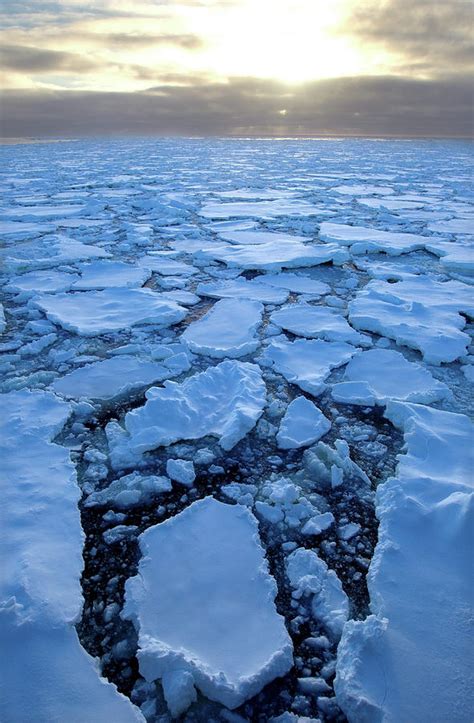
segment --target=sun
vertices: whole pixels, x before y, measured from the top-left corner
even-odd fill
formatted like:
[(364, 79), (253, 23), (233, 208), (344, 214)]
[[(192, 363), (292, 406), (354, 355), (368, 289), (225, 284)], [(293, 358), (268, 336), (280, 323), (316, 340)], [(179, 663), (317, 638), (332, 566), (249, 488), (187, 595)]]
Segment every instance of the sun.
[(240, 76), (270, 78), (289, 83), (299, 83), (315, 79), (335, 77), (356, 73), (363, 69), (364, 61), (362, 48), (351, 45), (346, 36), (337, 34), (335, 30), (340, 23), (348, 6), (348, 0), (245, 0), (239, 3), (207, 12), (195, 13), (194, 28), (202, 34), (205, 42), (202, 51), (194, 55), (192, 62), (216, 76)]

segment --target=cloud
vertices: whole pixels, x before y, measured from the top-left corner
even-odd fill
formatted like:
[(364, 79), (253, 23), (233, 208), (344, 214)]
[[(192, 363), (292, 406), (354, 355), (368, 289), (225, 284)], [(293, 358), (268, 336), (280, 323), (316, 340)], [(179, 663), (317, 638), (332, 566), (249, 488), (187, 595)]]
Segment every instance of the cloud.
[(0, 48), (0, 62), (4, 69), (16, 72), (35, 74), (39, 73), (63, 71), (78, 73), (89, 71), (98, 68), (97, 63), (79, 54), (51, 50), (28, 46), (3, 44)]
[(67, 91), (4, 91), (2, 121), (5, 136), (72, 137), (87, 135), (104, 135), (293, 136), (308, 136), (322, 134), (376, 136), (428, 136), (467, 137), (472, 133), (470, 77), (436, 81), (408, 80), (402, 77), (367, 77), (333, 79), (308, 83), (300, 86), (289, 86), (273, 81), (242, 78), (223, 83), (186, 84), (154, 87), (145, 92), (127, 93), (98, 93)]
[(388, 50), (400, 54), (404, 59), (407, 69), (419, 69), (433, 72), (439, 75), (448, 75), (458, 72), (466, 74), (469, 66), (474, 65), (474, 48), (472, 32), (473, 22), (473, 8), (470, 0), (369, 0), (363, 3), (356, 3), (350, 17), (345, 24), (346, 32), (365, 42), (377, 43)]
[(190, 34), (161, 34), (157, 35), (114, 33), (116, 34), (103, 35), (97, 34), (89, 36), (96, 38), (105, 44), (121, 48), (130, 49), (139, 49), (152, 46), (177, 46), (189, 50), (194, 50), (200, 48), (204, 43), (198, 36)]

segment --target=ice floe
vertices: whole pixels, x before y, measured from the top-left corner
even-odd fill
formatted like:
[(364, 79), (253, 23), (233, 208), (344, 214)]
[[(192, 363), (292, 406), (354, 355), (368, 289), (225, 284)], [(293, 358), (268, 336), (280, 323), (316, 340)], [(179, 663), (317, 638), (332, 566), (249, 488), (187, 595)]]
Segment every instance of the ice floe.
[(374, 280), (358, 293), (356, 299), (349, 304), (349, 319), (352, 325), (358, 329), (370, 331), (393, 339), (399, 344), (408, 346), (420, 351), (426, 362), (436, 364), (453, 361), (465, 355), (471, 338), (461, 330), (465, 327), (466, 321), (460, 312), (473, 316), (472, 287), (457, 281), (439, 282), (424, 276), (405, 279), (396, 283)]
[(205, 248), (195, 254), (197, 259), (220, 260), (230, 267), (236, 267), (248, 270), (263, 270), (276, 271), (282, 268), (293, 268), (313, 266), (331, 262), (337, 265), (341, 265), (349, 259), (349, 253), (336, 244), (304, 244), (298, 241), (293, 241), (290, 237), (285, 241), (274, 241), (252, 246), (248, 245), (233, 245), (229, 244)]
[(52, 387), (55, 392), (68, 398), (78, 399), (107, 400), (129, 394), (135, 390), (178, 375), (183, 372), (189, 370), (190, 364), (186, 354), (183, 352), (169, 356), (160, 363), (129, 356), (118, 356), (83, 366), (54, 381)]
[(211, 310), (199, 320), (190, 324), (180, 338), (189, 348), (193, 352), (217, 358), (231, 357), (236, 358), (244, 356), (256, 350), (259, 344), (259, 340), (256, 333), (261, 324), (263, 308), (261, 303), (245, 299), (222, 299), (214, 304)]
[(273, 324), (296, 335), (311, 338), (320, 338), (330, 341), (342, 341), (363, 346), (371, 346), (372, 342), (370, 338), (353, 329), (339, 312), (331, 308), (300, 303), (286, 306), (274, 312), (270, 318)]
[(474, 704), (473, 689), (469, 663), (470, 655), (469, 611), (472, 607), (471, 563), (473, 512), (473, 425), (467, 417), (418, 405), (392, 402), (387, 407), (386, 416), (405, 433), (406, 455), (400, 456), (396, 476), (377, 489), (377, 515), (380, 521), (379, 536), (368, 578), (372, 614), (364, 621), (350, 621), (346, 624), (339, 648), (335, 689), (339, 703), (349, 720), (396, 721), (409, 720), (415, 711), (419, 720), (469, 720)]
[(424, 248), (427, 241), (426, 237), (414, 234), (380, 230), (372, 228), (323, 222), (320, 227), (319, 236), (323, 241), (334, 242), (350, 247), (351, 253), (358, 254), (381, 252), (395, 256)]
[(166, 381), (163, 387), (152, 387), (146, 394), (148, 400), (145, 405), (127, 413), (125, 417), (125, 429), (121, 435), (115, 427), (108, 429), (112, 458), (116, 464), (127, 464), (131, 455), (143, 452), (181, 440), (198, 439), (209, 435), (217, 437), (223, 449), (229, 450), (253, 428), (263, 411), (266, 401), (266, 390), (259, 367), (253, 364), (228, 360), (188, 378), (182, 384)]
[(386, 404), (391, 400), (396, 400), (428, 404), (450, 396), (450, 390), (445, 384), (435, 379), (428, 370), (419, 364), (410, 362), (399, 352), (386, 349), (374, 349), (355, 355), (345, 368), (344, 381), (333, 385), (331, 392), (333, 397), (336, 401), (371, 406), (375, 404)]
[[(178, 712), (183, 686), (183, 673), (189, 674), (194, 685), (206, 696), (232, 709), (258, 693), (267, 683), (287, 672), (293, 665), (293, 647), (282, 617), (277, 612), (275, 606), (276, 585), (269, 573), (263, 550), (259, 540), (257, 522), (251, 513), (240, 505), (228, 505), (208, 497), (193, 504), (178, 515), (147, 530), (139, 539), (143, 556), (139, 568), (139, 575), (127, 581), (124, 615), (133, 621), (139, 635), (139, 649), (138, 656), (141, 674), (150, 682), (162, 678), (168, 706)], [(188, 695), (184, 699), (191, 702), (195, 697)]]
[(150, 324), (160, 327), (170, 326), (184, 320), (187, 311), (177, 304), (148, 289), (112, 288), (98, 291), (79, 292), (37, 296), (32, 303), (44, 311), (50, 320), (68, 330), (84, 336), (94, 336), (116, 331), (138, 324)]
[(328, 432), (331, 427), (331, 423), (318, 408), (309, 400), (302, 396), (293, 400), (288, 406), (285, 414), (281, 422), (277, 438), (278, 447), (284, 449), (292, 449), (310, 445), (316, 442)]
[(213, 298), (225, 298), (248, 299), (266, 304), (280, 304), (285, 302), (288, 297), (288, 290), (275, 288), (273, 285), (266, 283), (264, 275), (260, 280), (259, 276), (255, 279), (248, 281), (243, 277), (239, 277), (234, 280), (228, 280), (204, 283), (200, 283), (196, 288), (197, 295)]
[(318, 208), (304, 200), (288, 199), (275, 199), (277, 200), (222, 203), (216, 202), (206, 203), (198, 213), (205, 218), (214, 219), (224, 219), (236, 217), (255, 217), (265, 220), (269, 220), (281, 216), (307, 216), (320, 215), (325, 216), (333, 214), (325, 208)]
[(70, 415), (70, 406), (47, 392), (23, 390), (2, 395), (1, 445), (2, 467), (2, 554), (4, 562), (0, 592), (1, 642), (4, 662), (1, 667), (3, 692), (0, 709), (3, 720), (26, 720), (31, 717), (31, 702), (34, 701), (34, 716), (37, 721), (66, 720), (76, 723), (111, 716), (119, 722), (144, 720), (138, 710), (111, 685), (101, 678), (94, 661), (81, 646), (73, 626), (81, 614), (82, 602), (81, 586), (83, 533), (77, 504), (80, 497), (75, 468), (66, 449), (52, 442)]
[(74, 282), (74, 290), (84, 290), (103, 289), (117, 287), (125, 287), (129, 288), (140, 287), (145, 283), (152, 273), (144, 268), (118, 261), (96, 261), (89, 264), (84, 264), (77, 267), (81, 275), (80, 279)]
[(298, 386), (304, 391), (316, 396), (322, 393), (326, 387), (325, 381), (332, 369), (345, 365), (358, 350), (345, 342), (330, 342), (318, 339), (314, 340), (298, 339), (292, 342), (284, 338), (278, 337), (273, 339), (261, 357), (261, 363), (270, 366), (285, 377), (287, 381)]

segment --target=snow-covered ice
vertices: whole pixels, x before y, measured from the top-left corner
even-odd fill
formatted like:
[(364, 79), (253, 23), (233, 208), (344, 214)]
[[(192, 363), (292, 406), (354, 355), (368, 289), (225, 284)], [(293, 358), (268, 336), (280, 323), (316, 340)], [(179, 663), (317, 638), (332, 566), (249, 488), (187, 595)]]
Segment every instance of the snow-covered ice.
[(408, 346), (420, 351), (425, 361), (434, 364), (454, 361), (465, 354), (471, 338), (462, 330), (467, 322), (461, 313), (473, 315), (472, 289), (468, 285), (455, 281), (440, 282), (422, 276), (391, 283), (379, 280), (370, 281), (349, 305), (349, 319), (352, 325), (358, 329), (370, 331), (393, 339), (399, 344)]
[(407, 361), (402, 354), (394, 350), (382, 349), (372, 349), (361, 353), (353, 357), (345, 369), (344, 377), (345, 381), (334, 385), (331, 391), (333, 398), (337, 401), (371, 406), (375, 403), (384, 405), (391, 400), (396, 400), (428, 404), (450, 396), (449, 388), (443, 383), (435, 379), (428, 370), (419, 364)]
[(217, 281), (206, 283), (200, 283), (196, 288), (196, 293), (201, 296), (222, 299), (228, 298), (233, 299), (248, 299), (266, 304), (280, 304), (285, 302), (288, 297), (288, 290), (275, 288), (271, 283), (266, 283), (266, 277), (262, 276), (260, 282), (260, 277), (249, 281), (242, 277), (232, 280)]
[(74, 282), (74, 290), (89, 290), (110, 288), (117, 287), (125, 287), (129, 288), (140, 287), (145, 283), (150, 276), (151, 272), (141, 267), (136, 266), (118, 261), (96, 261), (89, 264), (82, 264), (77, 267), (81, 275), (79, 280)]
[(181, 440), (194, 440), (210, 435), (217, 437), (223, 449), (229, 450), (253, 428), (263, 411), (266, 401), (266, 388), (257, 365), (228, 360), (188, 378), (181, 384), (168, 381), (161, 387), (151, 387), (146, 394), (148, 400), (144, 406), (128, 412), (125, 418), (125, 433), (112, 442), (112, 454), (126, 461), (129, 454), (140, 453)]
[[(474, 379), (472, 149), (463, 142), (344, 139), (130, 139), (3, 145), (1, 173), (0, 327), (2, 507), (0, 605), (2, 646), (0, 719), (8, 721), (163, 721), (180, 716), (189, 720), (348, 721), (470, 721), (472, 709), (467, 623), (472, 516), (472, 383)], [(122, 619), (125, 583), (132, 575), (126, 606), (134, 621)]]
[(383, 252), (395, 256), (419, 249), (424, 249), (427, 238), (413, 234), (378, 230), (378, 229), (324, 222), (320, 226), (319, 236), (323, 241), (334, 242), (350, 247), (351, 253), (356, 254), (364, 254), (370, 252)]
[(369, 337), (358, 332), (350, 326), (344, 317), (336, 310), (331, 308), (300, 303), (288, 305), (274, 312), (270, 317), (273, 324), (296, 335), (311, 338), (319, 338), (331, 341), (349, 342), (355, 345), (370, 346), (372, 342)]
[(128, 394), (135, 390), (178, 375), (191, 367), (186, 353), (182, 352), (168, 357), (160, 363), (125, 355), (114, 357), (83, 366), (54, 381), (52, 387), (55, 392), (68, 398), (80, 399), (107, 400)]
[(312, 595), (312, 612), (314, 617), (321, 622), (329, 634), (339, 640), (349, 615), (349, 601), (335, 572), (329, 569), (325, 562), (313, 551), (300, 548), (289, 555), (287, 562), (287, 572), (291, 585), (294, 589), (293, 597), (298, 599), (303, 595)]
[(325, 380), (333, 369), (346, 364), (356, 352), (356, 348), (344, 342), (331, 342), (320, 340), (314, 340), (298, 339), (292, 342), (279, 337), (272, 340), (262, 356), (262, 362), (272, 367), (286, 378), (288, 382), (298, 385), (302, 390), (316, 396), (322, 393), (326, 387)]
[(139, 634), (139, 649), (138, 656), (141, 674), (149, 681), (161, 679), (166, 675), (173, 680), (186, 672), (192, 676), (195, 686), (209, 698), (220, 702), (232, 709), (259, 692), (265, 684), (288, 671), (293, 665), (293, 647), (282, 617), (276, 611), (274, 600), (277, 590), (273, 578), (269, 575), (263, 549), (259, 541), (257, 521), (249, 511), (238, 505), (227, 505), (208, 497), (193, 504), (178, 515), (146, 531), (139, 539), (143, 556), (139, 568), (139, 575), (127, 581), (124, 615), (133, 621)]
[(277, 438), (278, 447), (284, 449), (292, 449), (310, 445), (317, 441), (327, 433), (331, 427), (331, 423), (324, 415), (316, 405), (302, 396), (296, 398), (288, 405), (286, 413), (281, 422)]
[(349, 253), (335, 244), (304, 244), (299, 241), (294, 241), (289, 237), (285, 240), (277, 240), (256, 245), (236, 245), (229, 244), (209, 247), (197, 252), (196, 259), (220, 260), (230, 267), (237, 267), (243, 269), (250, 269), (276, 271), (285, 268), (309, 267), (332, 262), (336, 265), (341, 265), (349, 259)]
[(65, 720), (76, 722), (110, 716), (119, 722), (144, 720), (138, 710), (111, 685), (101, 678), (93, 660), (80, 645), (73, 625), (81, 615), (82, 601), (80, 579), (83, 565), (82, 550), (84, 535), (81, 527), (78, 506), (80, 491), (76, 483), (76, 471), (67, 449), (51, 441), (61, 430), (71, 412), (70, 406), (47, 392), (23, 390), (3, 395), (1, 401), (2, 513), (1, 536), (3, 567), (0, 589), (1, 638), (3, 662), (0, 666), (3, 692), (0, 707), (2, 720), (26, 720), (30, 718), (34, 700), (34, 717), (36, 721)]
[(263, 308), (261, 303), (246, 299), (222, 299), (214, 304), (211, 310), (199, 320), (190, 324), (181, 336), (182, 342), (187, 345), (192, 352), (202, 354), (216, 358), (232, 357), (237, 358), (247, 355), (257, 349), (259, 342), (257, 331), (261, 324)]
[(98, 291), (79, 292), (37, 296), (32, 303), (45, 312), (49, 319), (66, 329), (84, 336), (94, 336), (116, 331), (138, 324), (151, 324), (160, 327), (173, 325), (183, 320), (187, 313), (185, 309), (172, 301), (165, 299), (159, 294), (147, 289), (112, 288)]
[(474, 704), (470, 657), (470, 613), (473, 601), (471, 578), (473, 513), (473, 478), (474, 458), (472, 442), (474, 427), (467, 417), (418, 405), (392, 402), (387, 406), (386, 416), (405, 433), (406, 454), (400, 457), (396, 476), (377, 489), (377, 515), (380, 521), (379, 538), (368, 576), (372, 615), (364, 621), (349, 621), (345, 627), (339, 649), (335, 689), (339, 703), (350, 720), (395, 721), (410, 720), (415, 710), (418, 720), (469, 720)]

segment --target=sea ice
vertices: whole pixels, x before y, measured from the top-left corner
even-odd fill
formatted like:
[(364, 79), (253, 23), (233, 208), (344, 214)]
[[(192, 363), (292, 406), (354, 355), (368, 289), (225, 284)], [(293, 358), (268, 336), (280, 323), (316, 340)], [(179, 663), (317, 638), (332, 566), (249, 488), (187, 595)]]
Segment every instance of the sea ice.
[(79, 278), (77, 274), (74, 274), (51, 270), (42, 270), (38, 271), (33, 271), (17, 276), (10, 278), (8, 282), (4, 287), (4, 291), (12, 293), (34, 294), (42, 292), (47, 293), (55, 293), (70, 290), (75, 282)]
[(325, 562), (319, 558), (316, 552), (307, 549), (299, 548), (289, 555), (286, 564), (288, 578), (294, 590), (293, 597), (298, 600), (304, 595), (312, 595), (312, 614), (316, 621), (322, 624), (330, 635), (337, 641), (340, 637), (349, 615), (349, 601), (335, 572), (329, 569)]
[(260, 302), (264, 304), (282, 304), (288, 299), (288, 292), (284, 289), (278, 289), (273, 286), (266, 283), (266, 280), (264, 276), (248, 281), (243, 277), (239, 277), (234, 280), (229, 280), (201, 283), (196, 287), (196, 294), (212, 298), (224, 298), (247, 299)]
[(74, 282), (74, 290), (85, 290), (102, 289), (118, 287), (125, 287), (129, 288), (140, 287), (145, 283), (150, 276), (151, 272), (143, 268), (119, 261), (96, 261), (89, 264), (84, 264), (77, 267), (81, 275), (80, 279)]
[(112, 458), (116, 452), (119, 459), (127, 460), (127, 455), (140, 453), (184, 439), (199, 439), (208, 435), (218, 437), (220, 445), (226, 450), (230, 449), (252, 429), (261, 415), (266, 402), (266, 390), (259, 367), (253, 364), (227, 360), (200, 373), (193, 375), (180, 384), (168, 381), (161, 387), (152, 387), (146, 394), (148, 400), (144, 406), (128, 412), (125, 418), (125, 436), (117, 439), (116, 450), (112, 444)]
[(360, 254), (382, 252), (395, 256), (424, 248), (427, 238), (419, 235), (381, 230), (363, 227), (323, 222), (320, 227), (319, 236), (322, 240), (329, 242), (335, 242), (345, 246), (350, 246), (352, 254)]
[(256, 350), (259, 344), (259, 340), (256, 334), (262, 320), (263, 307), (261, 303), (245, 299), (222, 299), (214, 304), (210, 311), (199, 320), (190, 324), (180, 338), (189, 348), (193, 352), (216, 358), (232, 357), (237, 358), (244, 356)]
[(313, 296), (321, 296), (325, 294), (330, 293), (331, 289), (329, 285), (322, 282), (303, 275), (283, 272), (278, 274), (266, 274), (259, 276), (256, 280), (299, 294), (307, 294)]
[(105, 489), (90, 493), (84, 502), (85, 508), (100, 506), (110, 506), (120, 509), (126, 509), (149, 503), (161, 495), (162, 493), (171, 491), (172, 487), (170, 480), (166, 477), (153, 475), (143, 476), (138, 472), (134, 472), (112, 481)]
[(304, 397), (300, 396), (293, 400), (288, 406), (285, 414), (281, 422), (277, 438), (278, 447), (284, 449), (293, 449), (311, 445), (327, 433), (331, 427), (331, 423), (313, 403)]
[(6, 248), (1, 255), (5, 258), (5, 267), (10, 271), (17, 273), (34, 269), (46, 268), (87, 259), (110, 257), (111, 254), (104, 249), (96, 246), (85, 244), (79, 241), (73, 240), (62, 234), (45, 236), (36, 241), (18, 245), (13, 248)]
[(351, 359), (346, 368), (344, 377), (346, 381), (336, 384), (332, 388), (332, 396), (337, 401), (372, 406), (374, 403), (384, 405), (390, 400), (396, 400), (428, 404), (450, 396), (450, 390), (445, 384), (435, 379), (427, 369), (419, 364), (407, 361), (403, 355), (397, 351), (382, 349), (373, 349), (356, 355)]
[(364, 621), (348, 621), (339, 647), (335, 687), (338, 702), (350, 721), (402, 721), (412, 719), (414, 710), (419, 721), (446, 720), (469, 721), (474, 705), (474, 694), (470, 665), (470, 610), (472, 606), (471, 564), (474, 515), (472, 473), (474, 462), (472, 441), (474, 428), (468, 417), (413, 404), (390, 402), (385, 414), (392, 423), (404, 432), (407, 454), (400, 456), (396, 476), (377, 488), (377, 515), (380, 522), (377, 545), (370, 567), (368, 579), (372, 614)]
[(137, 576), (127, 581), (124, 616), (133, 621), (139, 635), (139, 664), (141, 673), (149, 682), (171, 675), (173, 681), (185, 672), (191, 674), (195, 685), (206, 696), (232, 709), (258, 693), (265, 685), (288, 671), (293, 665), (292, 644), (283, 620), (275, 609), (276, 584), (268, 572), (268, 566), (259, 539), (257, 521), (247, 509), (239, 505), (228, 505), (209, 497), (194, 503), (176, 516), (149, 529), (139, 537), (143, 556)]
[(451, 362), (464, 355), (470, 342), (469, 336), (461, 331), (466, 323), (460, 312), (473, 316), (474, 312), (471, 287), (458, 281), (439, 282), (424, 276), (410, 278), (406, 278), (396, 283), (374, 280), (358, 293), (356, 299), (349, 304), (349, 318), (353, 326), (395, 339), (398, 344), (404, 344), (420, 351), (425, 361), (434, 364), (445, 362)]
[(124, 355), (118, 356), (83, 366), (54, 381), (52, 387), (55, 392), (68, 398), (81, 399), (93, 399), (107, 400), (130, 393), (136, 389), (176, 376), (190, 368), (190, 364), (185, 352), (165, 358), (162, 364)]
[(301, 303), (286, 306), (273, 313), (270, 318), (271, 322), (280, 328), (287, 330), (296, 335), (311, 338), (320, 338), (330, 341), (342, 341), (369, 347), (372, 343), (369, 336), (361, 334), (353, 329), (339, 312), (331, 308)]
[(187, 312), (184, 308), (173, 302), (162, 298), (160, 294), (147, 289), (112, 288), (98, 291), (79, 292), (50, 295), (39, 295), (31, 303), (44, 311), (50, 320), (68, 330), (84, 336), (94, 336), (120, 330), (138, 324), (151, 324), (161, 327), (173, 325), (183, 320)]
[(311, 340), (301, 339), (291, 342), (283, 337), (273, 339), (261, 357), (263, 363), (272, 367), (286, 378), (288, 382), (298, 385), (302, 390), (316, 396), (322, 393), (326, 387), (324, 381), (333, 369), (346, 364), (358, 349), (344, 342), (329, 342), (321, 340)]
[(227, 244), (218, 246), (206, 247), (195, 254), (197, 259), (223, 261), (228, 267), (237, 267), (246, 270), (262, 270), (277, 271), (283, 268), (307, 267), (331, 262), (337, 265), (341, 265), (350, 259), (348, 252), (336, 244), (304, 244), (298, 241), (292, 241), (289, 236), (286, 241), (274, 241), (252, 246)]
[(264, 220), (269, 220), (281, 216), (295, 216), (332, 215), (327, 209), (318, 208), (306, 201), (293, 199), (278, 199), (274, 200), (250, 202), (230, 202), (225, 203), (213, 202), (205, 204), (198, 213), (205, 218), (214, 219), (224, 219), (236, 217), (246, 217), (250, 218), (255, 217)]
[(73, 626), (81, 614), (82, 603), (81, 586), (83, 534), (78, 507), (80, 491), (76, 483), (76, 472), (67, 450), (51, 441), (61, 430), (70, 414), (70, 406), (48, 392), (23, 390), (3, 395), (0, 442), (2, 463), (2, 508), (1, 541), (3, 566), (0, 587), (1, 644), (3, 659), (0, 672), (3, 690), (0, 706), (0, 717), (6, 721), (25, 721), (31, 718), (31, 705), (34, 700), (34, 721), (66, 720), (75, 723), (112, 718), (120, 723), (144, 720), (138, 710), (101, 677), (94, 661), (81, 646)]

